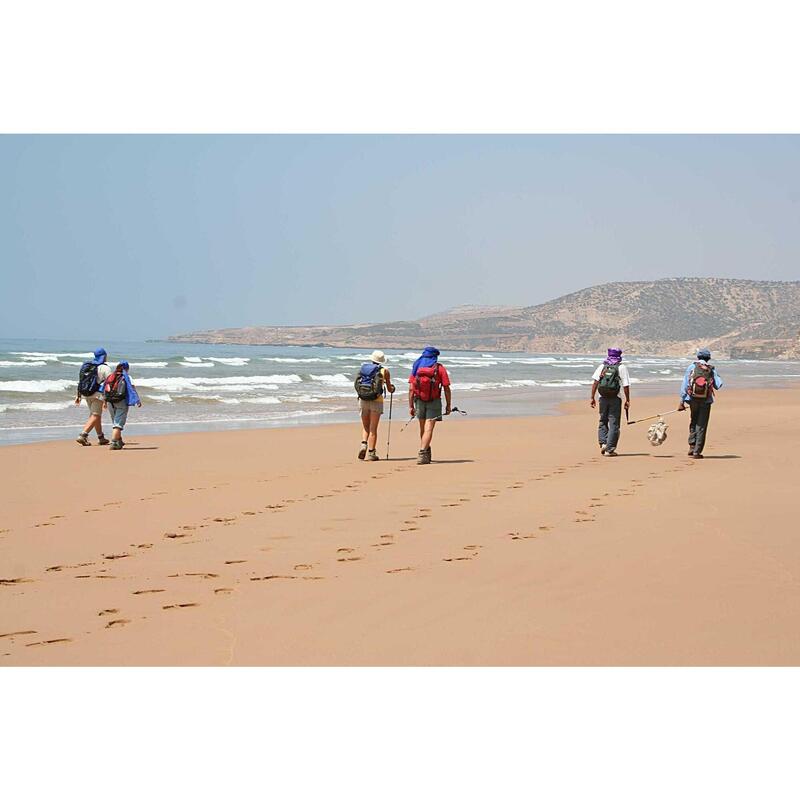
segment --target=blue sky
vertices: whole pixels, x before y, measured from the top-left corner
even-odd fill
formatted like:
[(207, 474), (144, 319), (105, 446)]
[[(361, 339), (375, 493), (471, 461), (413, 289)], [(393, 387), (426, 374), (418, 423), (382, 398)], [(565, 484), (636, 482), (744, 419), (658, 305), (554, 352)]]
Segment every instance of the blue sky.
[(138, 340), (205, 328), (268, 324), (336, 323), (414, 318), (462, 303), (531, 305), (583, 287), (610, 281), (698, 275), (790, 280), (800, 279), (800, 136), (148, 136), (0, 136), (0, 337), (84, 338), (100, 334)]

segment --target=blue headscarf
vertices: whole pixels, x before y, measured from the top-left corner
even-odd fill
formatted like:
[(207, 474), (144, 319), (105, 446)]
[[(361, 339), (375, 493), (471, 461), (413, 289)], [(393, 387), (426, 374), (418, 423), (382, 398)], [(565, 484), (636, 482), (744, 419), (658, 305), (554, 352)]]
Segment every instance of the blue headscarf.
[(703, 348), (698, 350), (697, 354), (697, 358), (702, 360), (707, 361), (711, 359), (711, 354), (710, 350), (706, 348)]
[(428, 346), (424, 350), (421, 356), (417, 359), (415, 361), (412, 367), (412, 376), (416, 376), (417, 372), (420, 367), (430, 367), (437, 363), (440, 352), (437, 348)]
[(106, 362), (107, 355), (107, 351), (103, 348), (99, 348), (94, 351), (94, 359), (90, 361), (84, 363), (90, 363), (96, 366), (98, 366)]
[(121, 361), (117, 366), (122, 368), (127, 390), (127, 401), (128, 405), (134, 405), (140, 402), (140, 399), (136, 390), (132, 383), (128, 373), (129, 367), (129, 363), (126, 361)]

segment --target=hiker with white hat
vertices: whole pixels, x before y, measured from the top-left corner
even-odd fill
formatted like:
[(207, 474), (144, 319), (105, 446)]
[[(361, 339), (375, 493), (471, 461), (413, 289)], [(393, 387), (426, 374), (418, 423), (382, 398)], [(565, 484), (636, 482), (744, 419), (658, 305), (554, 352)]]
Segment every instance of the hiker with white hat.
[(385, 368), (386, 356), (381, 350), (374, 350), (369, 360), (362, 365), (354, 381), (354, 385), (359, 401), (362, 425), (362, 439), (358, 455), (359, 460), (378, 461), (379, 457), (376, 452), (377, 434), (380, 418), (384, 411), (384, 397), (387, 389), (391, 397), (396, 387), (392, 384), (389, 371)]

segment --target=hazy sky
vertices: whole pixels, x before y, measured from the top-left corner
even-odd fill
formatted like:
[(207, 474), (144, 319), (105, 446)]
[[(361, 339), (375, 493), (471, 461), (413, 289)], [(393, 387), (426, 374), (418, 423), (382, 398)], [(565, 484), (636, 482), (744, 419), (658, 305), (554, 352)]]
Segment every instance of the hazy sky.
[(797, 280), (800, 276), (800, 136), (93, 136), (0, 136), (0, 337), (149, 338), (205, 328), (268, 324), (330, 323), (408, 319), (464, 303), (530, 305), (586, 286), (612, 281), (695, 275)]

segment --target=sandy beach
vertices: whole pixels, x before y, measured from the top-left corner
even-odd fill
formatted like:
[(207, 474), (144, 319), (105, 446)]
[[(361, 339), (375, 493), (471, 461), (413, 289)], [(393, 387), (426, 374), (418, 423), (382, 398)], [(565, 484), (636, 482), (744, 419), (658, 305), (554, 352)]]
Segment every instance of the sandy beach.
[[(796, 525), (800, 388), (761, 392), (722, 392), (713, 411), (705, 461), (686, 458), (686, 416), (671, 415), (669, 440), (660, 449), (649, 446), (646, 423), (623, 429), (619, 459), (601, 459), (595, 443), (596, 416), (585, 403), (565, 405), (560, 416), (500, 420), (451, 418), (438, 425), (431, 467), (415, 466), (416, 431), (393, 421), (391, 462), (359, 463), (357, 424), (313, 428), (134, 436), (121, 454), (64, 441), (0, 448), (3, 499), (0, 528), (0, 663), (8, 665), (800, 665), (800, 546)], [(676, 406), (672, 396), (633, 401), (635, 418)], [(385, 454), (386, 424), (383, 420), (378, 450)]]

